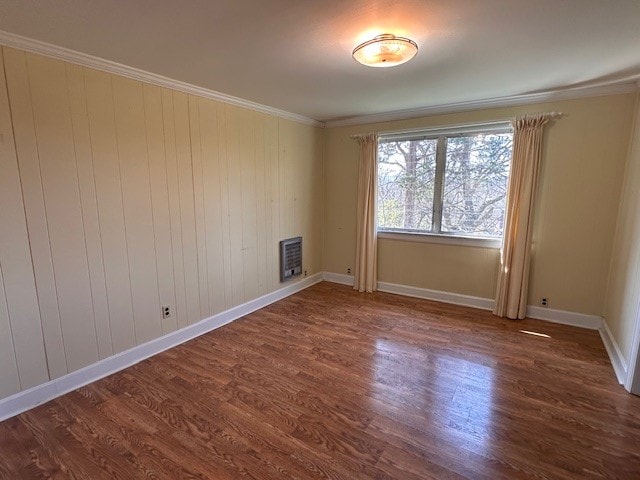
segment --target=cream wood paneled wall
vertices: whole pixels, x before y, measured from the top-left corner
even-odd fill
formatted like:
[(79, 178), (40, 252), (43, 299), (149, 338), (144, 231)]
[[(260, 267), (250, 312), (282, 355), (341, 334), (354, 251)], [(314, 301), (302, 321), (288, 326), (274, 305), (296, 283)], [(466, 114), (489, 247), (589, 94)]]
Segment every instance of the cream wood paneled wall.
[(626, 361), (630, 358), (634, 328), (639, 314), (640, 304), (640, 97), (636, 102), (635, 122), (633, 132), (633, 137), (625, 173), (611, 264), (604, 313), (605, 320)]
[[(37, 385), (280, 288), (278, 240), (302, 234), (304, 267), (310, 275), (321, 270), (323, 206), (322, 175), (323, 130), (264, 114), (20, 51), (3, 46), (0, 81), (0, 330), (0, 397)], [(174, 315), (163, 320), (159, 309), (163, 304), (170, 304)]]
[[(548, 127), (534, 222), (533, 252), (529, 304), (538, 305), (540, 297), (547, 297), (551, 308), (601, 316), (623, 173), (627, 155), (634, 107), (635, 93), (532, 105), (483, 110), (367, 125), (331, 128), (325, 131), (325, 230), (324, 270), (344, 274), (354, 266), (358, 146), (349, 136), (357, 133), (391, 131), (506, 119), (522, 113), (561, 111), (566, 115)], [(498, 249), (409, 242), (385, 239), (379, 241), (379, 280), (399, 284), (493, 299), (499, 258)]]
[(34, 386), (47, 380), (48, 375), (38, 303), (29, 248), (29, 241), (24, 213), (25, 209), (20, 183), (20, 176), (14, 143), (4, 72), (0, 72), (0, 144), (0, 278), (1, 282), (0, 287), (0, 393), (3, 397), (16, 391)]

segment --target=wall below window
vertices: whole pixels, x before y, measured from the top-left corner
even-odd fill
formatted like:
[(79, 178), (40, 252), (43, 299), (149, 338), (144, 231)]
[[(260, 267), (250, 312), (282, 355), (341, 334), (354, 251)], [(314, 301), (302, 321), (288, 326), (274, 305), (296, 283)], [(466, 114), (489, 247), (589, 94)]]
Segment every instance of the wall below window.
[[(635, 103), (635, 93), (549, 103), (467, 112), (367, 125), (331, 128), (325, 132), (325, 222), (324, 271), (345, 274), (354, 267), (358, 146), (349, 136), (357, 133), (394, 131), (506, 119), (524, 113), (560, 111), (566, 115), (548, 126), (536, 206), (533, 240), (533, 252), (529, 304), (537, 306), (541, 297), (549, 298), (549, 308), (593, 315), (602, 315), (614, 231)], [(413, 243), (386, 239), (379, 242), (379, 281), (493, 299), (500, 252), (496, 249), (428, 243)]]
[(380, 239), (378, 245), (378, 273), (379, 281), (468, 295), (483, 298), (493, 298), (493, 286), (499, 258), (499, 249), (453, 245), (417, 243), (386, 239)]
[[(279, 289), (278, 240), (302, 234), (304, 267), (309, 275), (321, 271), (323, 206), (322, 175), (323, 130), (271, 116), (5, 47), (0, 49), (0, 398), (61, 376)], [(162, 319), (160, 305), (171, 305), (172, 316)]]

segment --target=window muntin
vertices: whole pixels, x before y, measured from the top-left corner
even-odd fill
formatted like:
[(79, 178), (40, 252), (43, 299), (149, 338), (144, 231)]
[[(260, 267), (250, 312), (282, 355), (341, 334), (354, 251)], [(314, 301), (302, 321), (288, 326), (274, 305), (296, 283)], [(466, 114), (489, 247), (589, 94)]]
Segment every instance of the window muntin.
[(378, 231), (428, 233), (452, 236), (467, 236), (483, 238), (498, 238), (502, 236), (506, 198), (506, 191), (512, 147), (512, 134), (510, 127), (483, 131), (459, 132), (439, 132), (432, 134), (381, 137), (378, 148)]

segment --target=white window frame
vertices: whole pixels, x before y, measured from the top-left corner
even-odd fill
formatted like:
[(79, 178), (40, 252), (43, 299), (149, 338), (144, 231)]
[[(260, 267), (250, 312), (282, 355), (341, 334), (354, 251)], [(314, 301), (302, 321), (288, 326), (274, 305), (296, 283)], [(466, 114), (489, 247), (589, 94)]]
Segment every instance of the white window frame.
[(377, 238), (413, 242), (432, 243), (489, 248), (501, 248), (502, 242), (502, 237), (497, 237), (458, 235), (450, 232), (441, 232), (443, 190), (446, 159), (446, 138), (475, 134), (481, 134), (513, 133), (511, 122), (507, 121), (498, 121), (494, 122), (466, 124), (460, 125), (436, 127), (427, 129), (386, 132), (379, 134), (378, 142), (401, 140), (437, 140), (436, 157), (436, 168), (434, 182), (433, 217), (433, 231), (406, 230), (393, 228), (377, 227)]

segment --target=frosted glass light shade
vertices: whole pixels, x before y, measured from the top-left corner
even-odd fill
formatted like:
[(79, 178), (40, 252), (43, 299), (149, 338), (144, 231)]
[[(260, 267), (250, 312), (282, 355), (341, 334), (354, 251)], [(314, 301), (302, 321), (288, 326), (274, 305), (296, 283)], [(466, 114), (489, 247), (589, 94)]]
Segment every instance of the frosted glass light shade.
[(390, 67), (402, 64), (413, 58), (416, 54), (418, 50), (417, 44), (408, 38), (400, 37), (390, 34), (383, 34), (359, 45), (354, 49), (352, 55), (355, 60), (364, 65), (375, 67)]

